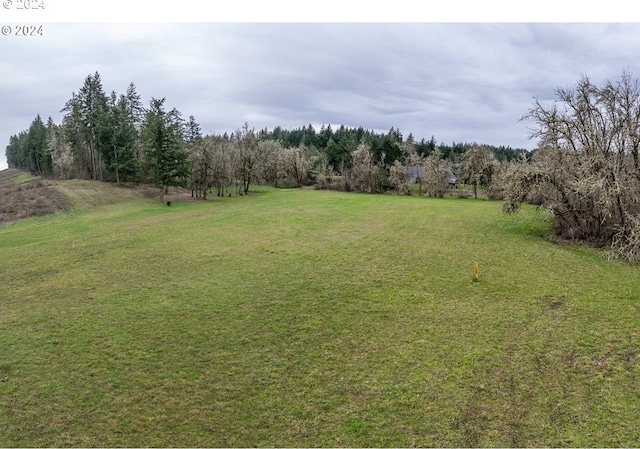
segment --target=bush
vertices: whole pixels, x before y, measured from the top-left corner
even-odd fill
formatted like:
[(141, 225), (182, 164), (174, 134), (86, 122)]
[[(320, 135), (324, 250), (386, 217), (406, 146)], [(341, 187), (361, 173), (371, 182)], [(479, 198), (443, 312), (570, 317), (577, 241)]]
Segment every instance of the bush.
[(343, 177), (339, 176), (330, 176), (322, 174), (318, 174), (316, 177), (316, 181), (313, 187), (317, 190), (337, 190), (335, 191), (343, 190)]
[(517, 211), (520, 203), (526, 201), (543, 206), (554, 216), (554, 229), (562, 238), (580, 241), (597, 246), (610, 246), (614, 253), (630, 262), (640, 262), (640, 179), (637, 175), (640, 171), (640, 81), (632, 78), (626, 71), (615, 82), (607, 81), (603, 87), (595, 86), (585, 75), (574, 88), (555, 90), (559, 100), (551, 104), (537, 102), (524, 118), (534, 121), (537, 126), (530, 135), (540, 140), (531, 162), (524, 161), (506, 171), (504, 178), (504, 199), (503, 210), (508, 213)]

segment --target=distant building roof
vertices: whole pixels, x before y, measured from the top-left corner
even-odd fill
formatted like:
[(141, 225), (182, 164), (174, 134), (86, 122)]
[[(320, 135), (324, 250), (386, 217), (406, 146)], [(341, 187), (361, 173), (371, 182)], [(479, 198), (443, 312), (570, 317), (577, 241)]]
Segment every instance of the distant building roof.
[[(417, 177), (423, 176), (424, 172), (424, 167), (420, 166), (406, 166), (406, 173), (409, 177), (411, 179), (415, 181)], [(457, 184), (457, 177), (453, 171), (449, 168), (442, 168), (441, 171), (448, 174), (449, 178), (449, 184)]]

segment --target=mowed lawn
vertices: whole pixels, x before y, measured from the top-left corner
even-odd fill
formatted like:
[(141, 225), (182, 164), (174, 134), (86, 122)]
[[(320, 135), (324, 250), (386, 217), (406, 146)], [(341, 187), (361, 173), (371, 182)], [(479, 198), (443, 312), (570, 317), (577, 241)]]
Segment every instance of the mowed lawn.
[[(514, 217), (501, 214), (501, 202), (455, 198), (439, 199), (264, 188), (252, 195), (165, 206), (140, 197), (80, 212), (22, 221), (0, 229), (0, 446), (188, 446), (192, 447), (307, 446), (405, 447), (410, 446), (640, 446), (640, 268), (609, 261), (595, 250), (549, 242), (549, 217), (530, 206)], [(473, 283), (474, 261), (480, 262), (480, 281)]]

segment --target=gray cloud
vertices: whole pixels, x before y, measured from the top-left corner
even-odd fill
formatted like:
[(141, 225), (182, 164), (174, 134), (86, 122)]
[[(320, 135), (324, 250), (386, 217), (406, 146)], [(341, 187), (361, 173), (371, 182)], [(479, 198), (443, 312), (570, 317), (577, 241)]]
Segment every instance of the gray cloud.
[(47, 24), (43, 38), (0, 38), (0, 69), (4, 75), (0, 81), (0, 168), (5, 168), (4, 149), (11, 135), (26, 129), (37, 114), (61, 122), (60, 110), (89, 74), (99, 71), (105, 91), (123, 93), (130, 82), (134, 82), (146, 105), (152, 97), (166, 97), (168, 107), (176, 107), (186, 117), (193, 114), (206, 133), (219, 133), (239, 128), (245, 121), (257, 129), (325, 124), (355, 126), (387, 132), (392, 126), (419, 139), (433, 136), (440, 142), (477, 142), (533, 149), (535, 143), (528, 140), (526, 124), (518, 121), (537, 97), (544, 100), (554, 99), (554, 88), (571, 86), (584, 74), (597, 83), (617, 77), (624, 68), (640, 76), (638, 62), (640, 24), (410, 23), (384, 24), (203, 24)]

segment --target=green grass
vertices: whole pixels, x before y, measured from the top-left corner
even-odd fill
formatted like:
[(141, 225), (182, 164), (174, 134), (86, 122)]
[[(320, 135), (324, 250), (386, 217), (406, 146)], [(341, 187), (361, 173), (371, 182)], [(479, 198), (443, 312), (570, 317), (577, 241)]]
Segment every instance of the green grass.
[[(164, 206), (138, 197), (71, 214), (24, 220), (0, 229), (0, 446), (308, 446), (406, 447), (411, 446), (638, 446), (640, 442), (640, 345), (638, 268), (609, 261), (592, 249), (550, 243), (548, 217), (529, 206), (516, 216), (502, 216), (500, 202), (451, 198), (440, 199), (265, 188), (262, 194)], [(475, 260), (480, 264), (480, 282), (473, 282)]]
[(0, 170), (0, 186), (6, 185), (21, 184), (30, 181), (35, 180), (40, 178), (23, 171), (16, 169), (6, 169), (4, 170)]

